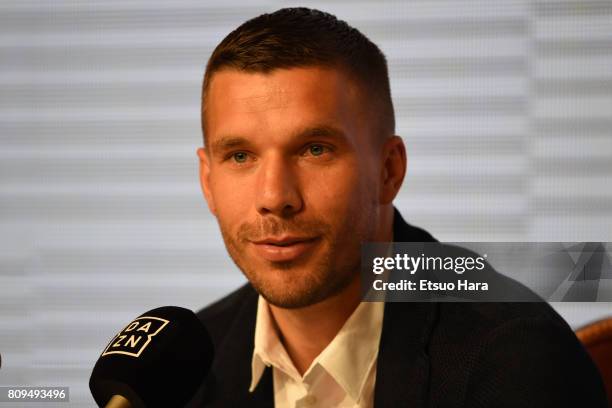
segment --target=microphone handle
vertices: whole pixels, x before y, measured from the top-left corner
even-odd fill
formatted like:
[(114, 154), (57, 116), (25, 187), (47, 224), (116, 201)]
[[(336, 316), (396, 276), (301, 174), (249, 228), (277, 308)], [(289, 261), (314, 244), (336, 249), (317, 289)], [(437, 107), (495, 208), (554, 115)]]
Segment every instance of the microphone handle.
[(105, 407), (106, 408), (133, 408), (132, 405), (129, 400), (120, 395), (114, 395), (108, 402)]

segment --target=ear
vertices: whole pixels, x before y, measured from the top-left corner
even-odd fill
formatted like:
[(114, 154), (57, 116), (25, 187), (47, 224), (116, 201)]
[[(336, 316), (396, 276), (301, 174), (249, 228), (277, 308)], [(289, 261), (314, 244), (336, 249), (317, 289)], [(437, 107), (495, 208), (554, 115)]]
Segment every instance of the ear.
[(393, 201), (400, 189), (406, 172), (407, 164), (407, 159), (406, 150), (402, 138), (398, 136), (392, 136), (385, 141), (382, 151), (383, 165), (381, 175), (380, 203), (384, 205), (389, 204)]
[(217, 215), (213, 197), (211, 193), (210, 186), (210, 160), (207, 152), (205, 148), (198, 148), (197, 153), (200, 163), (200, 182), (203, 194), (206, 201), (209, 209), (212, 214), (216, 217)]

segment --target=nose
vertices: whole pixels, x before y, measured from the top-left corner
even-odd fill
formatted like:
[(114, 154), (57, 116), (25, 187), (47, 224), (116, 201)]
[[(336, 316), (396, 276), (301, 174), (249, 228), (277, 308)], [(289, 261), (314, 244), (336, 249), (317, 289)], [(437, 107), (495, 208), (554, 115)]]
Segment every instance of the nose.
[(281, 156), (275, 157), (268, 157), (259, 169), (259, 182), (256, 201), (257, 210), (261, 215), (272, 214), (282, 217), (287, 217), (302, 210), (303, 204), (302, 196), (300, 190), (299, 182), (291, 165)]

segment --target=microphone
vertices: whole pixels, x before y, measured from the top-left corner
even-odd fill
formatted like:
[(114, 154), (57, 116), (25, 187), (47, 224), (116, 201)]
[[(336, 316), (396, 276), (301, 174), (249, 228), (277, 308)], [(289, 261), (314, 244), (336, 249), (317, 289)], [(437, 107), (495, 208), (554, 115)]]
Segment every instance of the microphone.
[(193, 397), (209, 371), (214, 354), (212, 341), (205, 327), (191, 310), (173, 306), (164, 306), (145, 313), (133, 320), (110, 341), (94, 366), (89, 383), (90, 390), (98, 406), (118, 408), (145, 408), (177, 407), (184, 406)]

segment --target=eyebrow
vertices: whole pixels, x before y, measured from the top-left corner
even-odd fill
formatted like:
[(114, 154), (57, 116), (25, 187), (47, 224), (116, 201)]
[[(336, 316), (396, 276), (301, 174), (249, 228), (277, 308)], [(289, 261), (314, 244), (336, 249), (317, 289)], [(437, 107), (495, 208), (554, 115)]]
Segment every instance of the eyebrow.
[(211, 144), (211, 150), (213, 153), (218, 151), (221, 152), (248, 144), (248, 140), (246, 138), (234, 136), (224, 136), (219, 139)]
[(339, 139), (346, 140), (347, 138), (346, 134), (341, 130), (335, 127), (328, 125), (318, 125), (312, 126), (297, 132), (292, 136), (295, 138), (308, 138), (321, 137)]
[[(347, 136), (343, 131), (333, 126), (327, 125), (316, 125), (301, 129), (292, 134), (291, 139), (309, 139), (319, 137), (335, 139), (342, 141), (347, 141)], [(251, 144), (250, 140), (244, 137), (238, 136), (223, 136), (218, 140), (210, 144), (212, 153), (219, 152), (223, 152), (228, 150), (245, 146)]]

